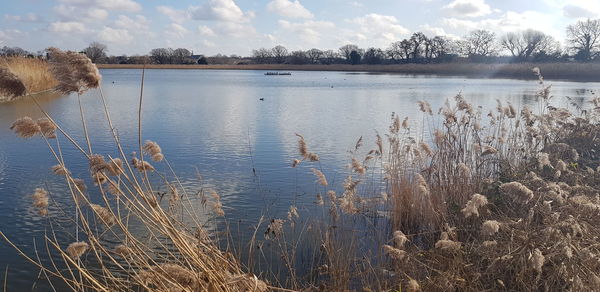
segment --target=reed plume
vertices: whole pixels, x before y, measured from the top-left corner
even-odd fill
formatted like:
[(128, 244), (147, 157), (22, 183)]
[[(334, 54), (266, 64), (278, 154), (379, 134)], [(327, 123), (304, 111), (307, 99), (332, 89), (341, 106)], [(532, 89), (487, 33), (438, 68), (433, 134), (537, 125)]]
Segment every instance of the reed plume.
[(116, 246), (114, 250), (115, 253), (123, 257), (124, 257), (128, 256), (131, 252), (131, 249), (125, 245), (121, 244), (120, 244)]
[(117, 176), (123, 173), (123, 161), (119, 158), (112, 158), (107, 164), (107, 171), (109, 175), (113, 176)]
[(80, 53), (69, 51), (66, 52), (56, 48), (50, 48), (48, 49), (50, 60), (51, 72), (59, 84), (56, 88), (57, 91), (63, 94), (69, 94), (75, 92), (81, 94), (90, 89), (97, 88), (100, 84), (101, 76), (97, 68), (88, 57)]
[(102, 222), (108, 226), (113, 226), (116, 222), (116, 220), (112, 212), (111, 212), (107, 209), (106, 208), (96, 204), (89, 204), (92, 209), (101, 220)]
[(76, 259), (80, 258), (88, 249), (89, 247), (88, 243), (84, 242), (72, 242), (66, 249), (67, 254), (71, 257), (71, 258)]
[(160, 146), (155, 142), (148, 140), (144, 143), (143, 149), (144, 153), (150, 155), (153, 161), (158, 162), (162, 161), (164, 159), (164, 155), (162, 154), (162, 150)]
[(324, 174), (320, 171), (314, 168), (311, 168), (311, 170), (315, 175), (317, 178), (317, 182), (323, 186), (328, 186), (328, 183), (326, 178)]
[(464, 207), (461, 211), (465, 217), (469, 217), (473, 215), (477, 217), (479, 216), (479, 208), (480, 208), (484, 206), (489, 202), (485, 196), (478, 194), (473, 194), (471, 198), (466, 204), (465, 209)]
[(38, 209), (38, 213), (43, 216), (47, 215), (48, 211), (49, 202), (48, 193), (45, 189), (41, 188), (36, 188), (34, 193), (32, 196), (33, 202), (33, 206)]
[(44, 136), (45, 138), (52, 139), (56, 138), (56, 131), (57, 127), (53, 122), (46, 118), (41, 118), (36, 121), (40, 128), (40, 134)]
[(9, 98), (13, 99), (12, 98), (24, 95), (26, 94), (26, 88), (24, 84), (19, 77), (10, 71), (6, 68), (0, 68), (0, 95), (4, 95)]
[(70, 175), (71, 173), (66, 167), (60, 164), (56, 165), (54, 165), (51, 169), (54, 174), (59, 175)]
[(308, 147), (302, 135), (296, 133), (295, 135), (299, 137), (298, 144), (298, 150), (301, 156), (305, 159), (314, 162), (319, 161), (319, 156), (316, 154), (308, 151)]
[(389, 245), (383, 245), (383, 249), (385, 254), (387, 254), (391, 258), (395, 260), (401, 260), (405, 258), (407, 254), (406, 251), (393, 247)]
[(22, 138), (30, 138), (41, 133), (41, 129), (39, 124), (29, 117), (23, 117), (18, 119), (11, 125), (10, 129), (14, 131), (16, 135)]
[(481, 229), (481, 233), (487, 236), (491, 236), (498, 232), (500, 225), (498, 221), (494, 220), (487, 220), (482, 224)]

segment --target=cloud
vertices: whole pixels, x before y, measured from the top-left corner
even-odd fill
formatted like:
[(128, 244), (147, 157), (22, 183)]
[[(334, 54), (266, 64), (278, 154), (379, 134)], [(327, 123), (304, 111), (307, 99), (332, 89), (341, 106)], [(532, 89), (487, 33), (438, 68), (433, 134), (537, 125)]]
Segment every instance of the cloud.
[(359, 25), (359, 30), (355, 37), (359, 40), (364, 40), (368, 39), (379, 43), (379, 45), (384, 45), (402, 38), (410, 33), (408, 29), (400, 25), (396, 17), (371, 13), (362, 17), (358, 17), (349, 21)]
[(593, 18), (597, 16), (598, 14), (598, 10), (592, 10), (576, 5), (570, 4), (563, 7), (563, 14), (565, 17), (572, 18)]
[(182, 38), (190, 31), (186, 29), (186, 28), (179, 24), (175, 23), (172, 23), (168, 25), (166, 30), (165, 33), (169, 36), (174, 36), (178, 38)]
[(305, 43), (312, 45), (318, 45), (321, 39), (321, 35), (323, 31), (330, 30), (335, 28), (335, 24), (333, 22), (323, 21), (307, 21), (299, 23), (294, 23), (284, 20), (279, 20), (279, 26), (286, 31), (298, 36)]
[(115, 25), (119, 28), (125, 29), (129, 29), (137, 31), (145, 31), (149, 29), (149, 22), (145, 16), (141, 15), (137, 15), (136, 14), (135, 19), (133, 19), (125, 15), (119, 15), (117, 20), (115, 21)]
[(244, 24), (232, 22), (220, 22), (215, 25), (214, 30), (220, 35), (231, 36), (229, 37), (239, 38), (248, 37), (256, 35), (256, 31), (254, 27)]
[(89, 22), (89, 21), (104, 20), (108, 17), (108, 12), (104, 9), (93, 7), (83, 7), (63, 5), (59, 5), (54, 8), (54, 12), (63, 20), (77, 20)]
[(93, 8), (100, 8), (104, 9), (131, 12), (137, 12), (142, 9), (141, 5), (135, 1), (131, 0), (60, 0), (58, 2), (72, 5)]
[(172, 8), (173, 7), (163, 6), (157, 6), (156, 9), (157, 11), (166, 16), (173, 22), (178, 23), (182, 23), (188, 19), (190, 18), (190, 16), (188, 12), (184, 10), (180, 10)]
[(52, 32), (59, 33), (82, 33), (87, 31), (87, 30), (83, 23), (79, 22), (69, 21), (71, 22), (63, 22), (57, 21), (59, 22), (53, 22), (49, 24), (48, 30)]
[(125, 44), (130, 43), (133, 39), (133, 37), (132, 37), (127, 29), (117, 29), (109, 27), (105, 27), (100, 31), (99, 36), (99, 38), (103, 41), (108, 42), (106, 43), (121, 44)]
[(485, 0), (455, 0), (442, 8), (448, 14), (453, 16), (462, 17), (478, 17), (486, 15), (492, 13), (491, 7), (485, 3)]
[(211, 37), (216, 35), (214, 31), (209, 27), (204, 25), (198, 27), (198, 31), (201, 35)]
[(43, 22), (42, 18), (38, 15), (34, 13), (28, 13), (24, 15), (13, 15), (5, 14), (4, 18), (9, 21), (22, 22), (33, 22), (31, 23), (39, 22)]
[(233, 0), (209, 0), (200, 6), (189, 8), (193, 19), (198, 20), (219, 21), (241, 23), (249, 21), (255, 15), (252, 13), (244, 13), (239, 6), (237, 6)]
[(288, 18), (305, 18), (309, 19), (315, 16), (308, 10), (297, 0), (293, 1), (285, 0), (272, 0), (267, 6), (268, 11), (275, 13), (283, 17)]

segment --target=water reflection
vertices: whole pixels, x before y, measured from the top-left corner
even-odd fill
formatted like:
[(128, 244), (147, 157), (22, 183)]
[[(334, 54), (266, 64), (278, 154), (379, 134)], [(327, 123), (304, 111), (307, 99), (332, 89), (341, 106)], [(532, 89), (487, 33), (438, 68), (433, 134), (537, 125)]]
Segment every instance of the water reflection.
[[(347, 173), (348, 152), (360, 136), (364, 136), (366, 149), (372, 147), (376, 132), (386, 133), (393, 112), (402, 117), (409, 117), (414, 132), (426, 134), (427, 127), (422, 127), (423, 117), (416, 104), (420, 100), (427, 100), (435, 110), (460, 92), (468, 101), (481, 106), (483, 115), (496, 106), (496, 99), (512, 103), (517, 109), (526, 105), (537, 109), (537, 93), (541, 86), (534, 81), (492, 79), (438, 78), (383, 74), (352, 74), (336, 72), (293, 72), (293, 76), (265, 76), (262, 71), (147, 70), (144, 93), (143, 137), (158, 142), (185, 186), (192, 190), (214, 188), (220, 193), (229, 221), (239, 223), (240, 236), (249, 236), (258, 217), (267, 211), (270, 217), (284, 217), (291, 202), (304, 211), (313, 203), (317, 188), (309, 164), (302, 164), (297, 168), (290, 168), (291, 161), (297, 157), (297, 133), (304, 135), (310, 148), (321, 156), (320, 165), (332, 185), (341, 183)], [(8, 128), (16, 118), (26, 115), (36, 118), (43, 116), (30, 99), (0, 105), (0, 230), (31, 252), (32, 238), (44, 232), (44, 221), (31, 209), (29, 195), (35, 187), (46, 186), (58, 202), (67, 206), (69, 199), (64, 191), (64, 183), (49, 173), (48, 168), (55, 164), (42, 141), (34, 139), (26, 141), (15, 137)], [(137, 149), (137, 114), (140, 70), (102, 70), (105, 82), (103, 88), (115, 126), (128, 154)], [(118, 153), (106, 122), (98, 90), (81, 96), (90, 129), (95, 152), (114, 156)], [(76, 141), (84, 142), (76, 96), (63, 97), (41, 96), (37, 100)], [(38, 272), (27, 264), (6, 243), (0, 243), (0, 267), (10, 263), (11, 287), (29, 289)], [(567, 95), (580, 106), (593, 96), (598, 83), (549, 82), (552, 86), (553, 104), (568, 105)], [(86, 162), (79, 151), (61, 139), (67, 164), (76, 176), (84, 177), (91, 186)], [(203, 181), (197, 180), (196, 169), (203, 175)]]

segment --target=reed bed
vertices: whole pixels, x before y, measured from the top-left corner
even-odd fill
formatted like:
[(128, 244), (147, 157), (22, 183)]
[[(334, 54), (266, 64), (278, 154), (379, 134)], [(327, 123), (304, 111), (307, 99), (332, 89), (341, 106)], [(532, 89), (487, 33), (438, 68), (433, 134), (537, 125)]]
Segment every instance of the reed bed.
[[(25, 90), (16, 91), (12, 90), (8, 91), (6, 86), (2, 86), (5, 90), (0, 93), (0, 102), (10, 100), (28, 94), (33, 94), (53, 89), (58, 85), (58, 81), (54, 77), (50, 71), (50, 67), (47, 61), (35, 58), (15, 57), (5, 57), (0, 59), (0, 70), (8, 72), (18, 79), (22, 85), (16, 85), (20, 87), (22, 86)], [(6, 80), (6, 78), (0, 78), (0, 80)]]
[[(298, 134), (298, 156), (290, 157), (291, 167), (311, 172), (315, 179), (314, 205), (304, 211), (292, 204), (286, 216), (278, 218), (265, 214), (258, 220), (250, 242), (235, 242), (228, 228), (214, 232), (208, 226), (227, 226), (225, 209), (216, 190), (197, 194), (183, 187), (158, 143), (143, 140), (140, 121), (136, 152), (127, 156), (111, 121), (109, 108), (99, 88), (106, 116), (118, 152), (96, 154), (90, 141), (83, 107), (80, 111), (86, 141), (77, 142), (47, 115), (38, 121), (25, 117), (16, 121), (11, 128), (22, 138), (44, 140), (57, 163), (49, 169), (64, 181), (73, 202), (58, 213), (46, 189), (33, 189), (32, 203), (41, 216), (71, 216), (75, 231), (73, 242), (59, 242), (52, 227), (45, 238), (48, 251), (58, 255), (61, 262), (45, 266), (40, 259), (15, 248), (49, 277), (60, 279), (73, 290), (130, 291), (480, 291), (484, 290), (527, 291), (590, 291), (600, 289), (600, 249), (596, 241), (600, 230), (600, 159), (594, 150), (598, 145), (600, 100), (595, 99), (585, 106), (575, 104), (569, 109), (550, 107), (550, 86), (545, 83), (538, 67), (534, 73), (540, 84), (537, 109), (518, 108), (498, 101), (497, 108), (487, 111), (470, 104), (459, 94), (436, 111), (425, 101), (418, 102), (423, 116), (411, 120), (393, 115), (386, 135), (376, 135), (370, 148), (360, 137), (350, 155), (347, 176), (340, 187), (329, 182), (316, 149)], [(99, 87), (100, 76), (89, 60), (81, 55), (55, 50), (58, 58), (52, 71), (65, 92), (82, 93)], [(89, 176), (82, 179), (73, 176), (63, 158), (60, 141), (66, 141), (81, 152), (81, 158), (89, 161)], [(414, 134), (411, 128), (414, 120), (431, 129), (432, 137)], [(243, 260), (236, 246), (247, 247), (247, 257)], [(143, 112), (143, 92), (140, 92), (139, 121)], [(198, 216), (198, 209), (203, 209), (208, 216)]]

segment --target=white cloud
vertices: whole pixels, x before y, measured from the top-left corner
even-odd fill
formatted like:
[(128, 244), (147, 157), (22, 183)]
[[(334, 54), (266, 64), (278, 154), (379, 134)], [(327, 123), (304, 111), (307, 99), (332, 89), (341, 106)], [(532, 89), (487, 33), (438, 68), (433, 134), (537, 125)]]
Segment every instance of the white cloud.
[(199, 20), (220, 21), (241, 23), (249, 21), (250, 19), (254, 17), (254, 13), (244, 13), (238, 5), (232, 0), (209, 0), (200, 6), (190, 8), (190, 13), (194, 19)]
[(491, 13), (491, 7), (485, 3), (485, 0), (455, 0), (443, 7), (443, 10), (450, 15), (460, 17), (478, 17), (486, 15)]
[(59, 22), (54, 22), (50, 23), (48, 28), (50, 32), (61, 33), (82, 33), (87, 31), (87, 30), (83, 23), (71, 21), (72, 22), (63, 22), (57, 21)]
[(172, 23), (168, 25), (166, 31), (165, 31), (168, 36), (174, 36), (178, 38), (182, 38), (190, 31), (186, 29), (186, 28), (179, 24), (175, 23)]
[(563, 13), (565, 17), (572, 18), (593, 18), (597, 16), (600, 11), (600, 10), (594, 9), (596, 10), (591, 10), (587, 8), (577, 5), (570, 4), (563, 7)]
[(216, 47), (216, 44), (213, 42), (207, 40), (203, 40), (202, 43), (203, 46), (212, 48)]
[(220, 22), (215, 25), (214, 29), (217, 33), (221, 35), (230, 36), (236, 38), (250, 37), (256, 35), (256, 31), (254, 27), (247, 25), (239, 23), (231, 22)]
[(285, 0), (273, 0), (267, 5), (267, 9), (271, 12), (275, 13), (283, 17), (288, 18), (312, 18), (315, 16), (307, 9), (297, 0), (293, 1)]
[(286, 31), (298, 36), (305, 43), (312, 45), (318, 45), (321, 39), (322, 32), (325, 31), (330, 30), (335, 28), (335, 24), (333, 22), (323, 21), (307, 21), (300, 23), (294, 23), (284, 20), (279, 20), (279, 26)]
[(149, 22), (145, 16), (141, 15), (137, 15), (136, 14), (135, 19), (133, 19), (125, 15), (119, 15), (117, 20), (115, 21), (115, 25), (119, 28), (128, 29), (138, 31), (145, 31), (149, 29)]
[(118, 29), (107, 27), (105, 27), (100, 31), (99, 36), (101, 40), (109, 43), (118, 44), (125, 44), (130, 43), (133, 39), (133, 37), (132, 37), (127, 29)]
[(88, 22), (93, 21), (105, 20), (108, 16), (108, 12), (104, 9), (93, 7), (83, 7), (63, 5), (58, 5), (53, 9), (56, 14), (63, 20), (76, 20)]
[(42, 18), (38, 15), (34, 13), (28, 13), (24, 15), (15, 15), (5, 14), (4, 18), (9, 21), (24, 22), (41, 22)]
[(387, 45), (387, 43), (392, 42), (407, 36), (410, 32), (408, 29), (400, 25), (396, 17), (372, 13), (364, 16), (352, 19), (351, 22), (359, 25), (359, 33), (355, 35), (358, 40), (364, 40), (368, 39), (377, 44), (370, 45), (370, 46), (379, 45)]
[(209, 27), (204, 25), (198, 27), (198, 31), (201, 35), (211, 37), (216, 35), (214, 31)]
[(180, 10), (172, 8), (173, 7), (163, 6), (158, 6), (157, 5), (156, 10), (161, 13), (168, 17), (173, 22), (178, 23), (182, 23), (187, 20), (190, 16), (188, 12), (184, 10)]
[(136, 12), (141, 10), (141, 5), (135, 1), (131, 0), (59, 0), (59, 2), (77, 6), (92, 8), (101, 8), (103, 9), (114, 10), (132, 12)]

